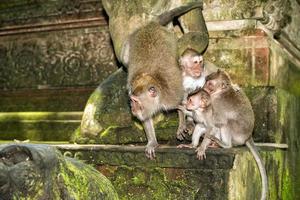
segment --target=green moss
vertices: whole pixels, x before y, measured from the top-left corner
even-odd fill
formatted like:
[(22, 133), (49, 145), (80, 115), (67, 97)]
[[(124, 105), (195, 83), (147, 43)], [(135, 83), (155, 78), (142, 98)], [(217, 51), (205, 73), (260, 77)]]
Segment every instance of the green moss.
[(82, 114), (84, 113), (80, 112), (1, 112), (0, 115), (0, 122), (9, 122), (14, 121), (21, 122), (25, 122), (29, 120), (39, 121), (50, 120), (81, 120)]
[[(60, 163), (60, 172), (58, 176), (64, 183), (66, 188), (69, 192), (69, 195), (73, 198), (77, 200), (84, 199), (90, 199), (93, 197), (97, 199), (103, 199), (101, 198), (110, 199), (114, 199), (114, 200), (118, 199), (117, 193), (114, 190), (111, 184), (108, 179), (102, 175), (98, 173), (95, 169), (90, 166), (80, 166), (73, 162), (68, 162), (64, 163)], [(95, 182), (91, 183), (92, 178)], [(96, 180), (95, 177), (99, 177)], [(99, 191), (102, 193), (104, 194), (100, 194)]]

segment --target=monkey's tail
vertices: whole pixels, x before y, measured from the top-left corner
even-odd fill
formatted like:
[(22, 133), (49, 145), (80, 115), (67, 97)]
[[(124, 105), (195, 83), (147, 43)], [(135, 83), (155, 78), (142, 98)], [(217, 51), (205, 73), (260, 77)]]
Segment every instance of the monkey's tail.
[(188, 3), (179, 7), (173, 9), (162, 14), (158, 16), (159, 24), (164, 26), (165, 25), (166, 25), (174, 19), (172, 18), (174, 18), (183, 14), (193, 9), (198, 8), (202, 8), (203, 6), (202, 0), (198, 2), (194, 2)]
[(246, 142), (246, 145), (249, 149), (255, 159), (256, 162), (260, 172), (262, 184), (261, 200), (266, 200), (266, 199), (268, 195), (268, 183), (267, 176), (264, 164), (263, 163), (262, 159), (256, 147), (252, 138)]

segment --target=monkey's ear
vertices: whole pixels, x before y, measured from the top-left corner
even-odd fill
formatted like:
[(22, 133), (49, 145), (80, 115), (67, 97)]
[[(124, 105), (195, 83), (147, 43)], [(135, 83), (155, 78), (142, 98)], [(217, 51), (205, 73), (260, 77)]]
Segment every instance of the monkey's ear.
[(152, 87), (149, 87), (148, 92), (151, 97), (156, 97), (157, 95), (157, 91), (155, 87), (154, 86), (150, 86)]
[(221, 88), (223, 89), (227, 88), (228, 84), (226, 81), (222, 81)]

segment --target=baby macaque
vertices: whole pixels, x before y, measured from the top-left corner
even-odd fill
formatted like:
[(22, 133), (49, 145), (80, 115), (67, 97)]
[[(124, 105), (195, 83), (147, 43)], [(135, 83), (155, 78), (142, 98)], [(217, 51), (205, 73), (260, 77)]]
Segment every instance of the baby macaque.
[(203, 87), (205, 83), (205, 77), (213, 72), (217, 71), (217, 67), (211, 63), (207, 62), (204, 63), (203, 56), (194, 50), (189, 48), (190, 49), (186, 49), (179, 60), (180, 65), (182, 69), (183, 82), (184, 92), (184, 96), (183, 100), (181, 104), (183, 107), (178, 110), (179, 120), (179, 126), (177, 132), (177, 139), (183, 140), (186, 134), (186, 133), (191, 134), (195, 125), (194, 126), (193, 120), (190, 116), (191, 114), (188, 110), (184, 109), (189, 94), (194, 93), (198, 89)]
[[(215, 134), (206, 134), (205, 137), (208, 141), (212, 140), (218, 143), (222, 148), (230, 148), (234, 146), (242, 145), (246, 144), (256, 160), (261, 176), (262, 184), (262, 193), (261, 198), (262, 200), (266, 199), (268, 191), (267, 190), (268, 186), (266, 172), (264, 165), (252, 138), (252, 134), (255, 120), (253, 110), (249, 100), (241, 89), (235, 89), (231, 82), (230, 78), (224, 71), (219, 71), (208, 76), (205, 83), (204, 88), (210, 95), (213, 112), (212, 113), (213, 125), (220, 129), (220, 137), (218, 138), (213, 135)], [(205, 154), (205, 149), (200, 149), (197, 154)]]
[(184, 144), (178, 145), (178, 148), (186, 147), (191, 148), (197, 148), (196, 150), (197, 154), (197, 158), (202, 160), (205, 156), (205, 152), (206, 148), (211, 144), (211, 140), (206, 137), (203, 140), (200, 146), (198, 148), (200, 137), (204, 134), (215, 135), (219, 139), (220, 130), (213, 126), (212, 115), (212, 109), (210, 97), (208, 93), (204, 89), (199, 89), (188, 97), (185, 107), (178, 107), (182, 109), (184, 113), (186, 109), (188, 111), (185, 115), (192, 117), (196, 125), (192, 135), (192, 144)]

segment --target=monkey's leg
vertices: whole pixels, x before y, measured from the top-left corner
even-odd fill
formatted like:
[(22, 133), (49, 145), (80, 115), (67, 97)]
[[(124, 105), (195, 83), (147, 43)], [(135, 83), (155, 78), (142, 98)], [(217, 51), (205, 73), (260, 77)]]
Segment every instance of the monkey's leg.
[(205, 137), (206, 137), (217, 143), (217, 144), (223, 148), (231, 148), (232, 146), (232, 139), (231, 134), (226, 130), (228, 129), (223, 129), (219, 130), (221, 131), (220, 135), (220, 139), (218, 138), (213, 134), (206, 134)]
[(197, 154), (197, 158), (200, 160), (206, 159), (206, 155), (205, 152), (207, 148), (211, 142), (211, 139), (207, 138), (209, 137), (204, 137), (204, 138), (201, 144), (196, 150)]
[(194, 148), (196, 148), (199, 144), (200, 137), (206, 132), (206, 128), (201, 124), (196, 124), (192, 137), (192, 143), (191, 143)]
[(192, 135), (194, 131), (195, 127), (195, 124), (193, 118), (189, 116), (187, 116), (185, 128), (185, 133), (189, 135)]
[(156, 157), (155, 154), (155, 149), (158, 145), (153, 124), (153, 122), (152, 118), (148, 119), (143, 122), (144, 129), (146, 133), (146, 135), (148, 142), (146, 146), (145, 152), (146, 156), (147, 157), (152, 160), (153, 159)]
[(198, 146), (200, 138), (206, 131), (206, 128), (201, 124), (197, 124), (195, 127), (192, 137), (192, 143), (188, 144), (181, 144), (177, 146), (177, 148), (181, 148), (185, 147), (190, 148), (196, 148)]
[(184, 134), (185, 126), (186, 124), (184, 111), (183, 111), (180, 109), (178, 109), (179, 123), (179, 124), (176, 134), (176, 138), (181, 141), (184, 140)]

